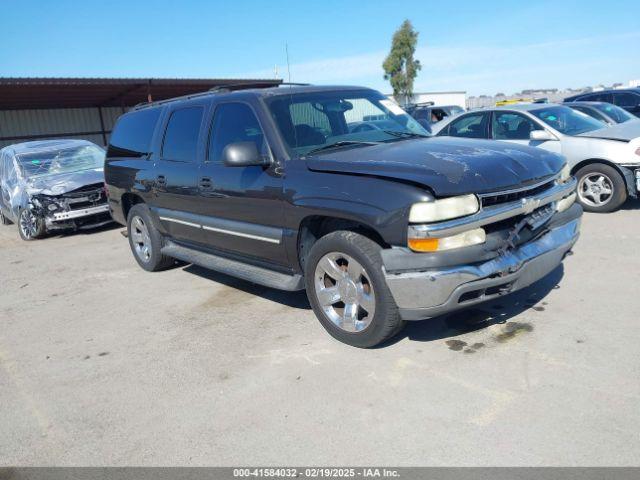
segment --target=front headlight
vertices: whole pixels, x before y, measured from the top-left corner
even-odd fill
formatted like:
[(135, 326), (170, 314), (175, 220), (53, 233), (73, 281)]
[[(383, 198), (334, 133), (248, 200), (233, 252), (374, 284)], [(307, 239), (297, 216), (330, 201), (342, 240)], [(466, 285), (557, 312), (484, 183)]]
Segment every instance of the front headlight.
[(563, 183), (567, 182), (571, 177), (571, 170), (568, 164), (564, 164), (566, 165), (562, 168), (560, 175), (560, 182)]
[(559, 212), (563, 212), (565, 211), (572, 206), (576, 199), (576, 193), (574, 192), (565, 198), (557, 202), (557, 211)]
[(427, 202), (416, 203), (411, 208), (409, 216), (409, 222), (414, 223), (423, 223), (436, 222), (460, 217), (473, 214), (479, 211), (479, 201), (474, 194), (453, 197)]
[(477, 228), (453, 236), (436, 238), (408, 238), (408, 245), (413, 251), (420, 252), (433, 252), (449, 250), (481, 244), (486, 242), (486, 231), (482, 228)]

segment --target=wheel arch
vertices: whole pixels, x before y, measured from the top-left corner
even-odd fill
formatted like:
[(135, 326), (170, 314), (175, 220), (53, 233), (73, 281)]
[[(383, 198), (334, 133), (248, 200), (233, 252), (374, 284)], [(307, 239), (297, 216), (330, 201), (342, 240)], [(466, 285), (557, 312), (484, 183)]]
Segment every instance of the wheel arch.
[(384, 248), (389, 248), (389, 246), (384, 240), (382, 236), (376, 229), (369, 225), (355, 220), (333, 216), (321, 215), (310, 215), (303, 218), (298, 228), (297, 247), (297, 258), (300, 268), (304, 271), (305, 262), (314, 244), (322, 237), (330, 233), (341, 230), (352, 231), (360, 234), (370, 239)]
[(121, 200), (121, 207), (125, 222), (126, 221), (130, 210), (134, 205), (142, 203), (146, 203), (143, 198), (139, 195), (131, 192), (127, 192), (122, 195)]
[(635, 198), (637, 195), (635, 187), (635, 181), (632, 172), (609, 160), (598, 158), (584, 159), (571, 168), (571, 175), (576, 175), (577, 171), (586, 166), (594, 164), (603, 164), (613, 168), (620, 174), (627, 188), (627, 194)]

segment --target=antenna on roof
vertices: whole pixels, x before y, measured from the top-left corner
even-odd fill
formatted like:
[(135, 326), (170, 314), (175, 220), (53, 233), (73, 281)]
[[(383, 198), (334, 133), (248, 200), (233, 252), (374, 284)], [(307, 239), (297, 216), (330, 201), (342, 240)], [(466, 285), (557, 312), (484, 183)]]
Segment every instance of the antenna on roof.
[(289, 58), (288, 45), (289, 44), (285, 43), (285, 48), (287, 65), (288, 79), (288, 83), (291, 84), (291, 78), (290, 65)]
[[(291, 79), (290, 65), (288, 48), (288, 44), (289, 43), (285, 42), (285, 49), (287, 65), (288, 81), (290, 92), (290, 104), (289, 108), (291, 108), (291, 104), (293, 103), (293, 97), (291, 93), (292, 84)], [(295, 143), (295, 146), (298, 147), (297, 129), (296, 129), (294, 125), (293, 131)]]

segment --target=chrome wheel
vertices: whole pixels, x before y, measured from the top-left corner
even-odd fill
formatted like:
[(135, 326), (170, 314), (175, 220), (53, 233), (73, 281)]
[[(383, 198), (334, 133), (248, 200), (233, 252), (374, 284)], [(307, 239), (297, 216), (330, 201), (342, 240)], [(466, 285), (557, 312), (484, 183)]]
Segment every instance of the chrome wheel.
[(372, 322), (375, 312), (375, 293), (369, 276), (362, 265), (350, 256), (337, 252), (332, 252), (323, 256), (318, 263), (315, 270), (315, 293), (318, 303), (328, 318), (339, 328), (348, 332), (359, 332), (367, 328)]
[(31, 239), (35, 237), (38, 233), (38, 222), (37, 218), (30, 209), (25, 209), (20, 213), (19, 226), (21, 232), (24, 238)]
[(134, 216), (131, 221), (131, 227), (130, 231), (133, 247), (134, 245), (134, 250), (139, 259), (147, 263), (150, 260), (152, 252), (151, 240), (149, 234), (148, 228), (142, 218), (138, 216)]
[(601, 207), (607, 204), (613, 197), (614, 188), (611, 179), (606, 175), (598, 172), (594, 172), (586, 175), (580, 179), (578, 187), (578, 193), (582, 202), (587, 205), (594, 207)]

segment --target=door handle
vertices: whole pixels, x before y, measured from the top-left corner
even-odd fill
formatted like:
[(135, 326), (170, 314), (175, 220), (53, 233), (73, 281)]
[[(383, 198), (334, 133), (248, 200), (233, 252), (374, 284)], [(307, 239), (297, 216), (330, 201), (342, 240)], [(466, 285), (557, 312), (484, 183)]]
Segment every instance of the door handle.
[(166, 181), (166, 177), (163, 175), (158, 175), (156, 181), (156, 185), (159, 186), (166, 186), (167, 182)]
[(208, 177), (202, 177), (200, 180), (199, 184), (202, 189), (211, 189), (212, 187), (212, 183), (210, 178)]

